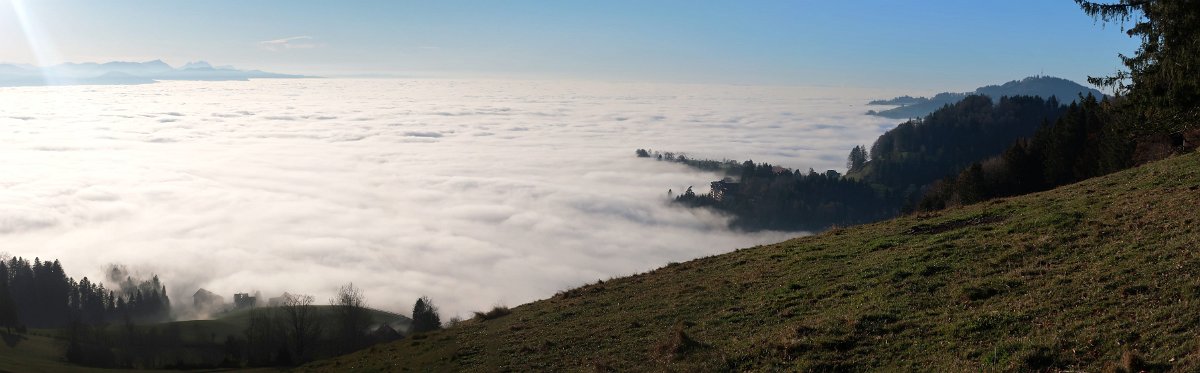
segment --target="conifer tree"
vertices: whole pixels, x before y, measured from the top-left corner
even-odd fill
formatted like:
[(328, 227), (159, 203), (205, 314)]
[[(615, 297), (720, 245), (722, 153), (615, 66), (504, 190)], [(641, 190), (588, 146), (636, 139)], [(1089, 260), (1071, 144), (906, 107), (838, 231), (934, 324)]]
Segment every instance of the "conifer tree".
[[(1129, 36), (1141, 39), (1141, 45), (1132, 56), (1118, 55), (1127, 69), (1106, 77), (1090, 77), (1089, 82), (1104, 87), (1112, 88), (1115, 92), (1128, 98), (1130, 106), (1124, 111), (1126, 122), (1136, 134), (1157, 133), (1174, 133), (1200, 125), (1200, 41), (1200, 0), (1120, 0), (1114, 4), (1080, 0), (1075, 0), (1084, 12), (1100, 21), (1120, 23), (1122, 28)], [(1134, 21), (1132, 27), (1124, 27), (1128, 21)]]
[[(7, 282), (7, 270), (2, 270), (0, 274), (4, 276), (4, 280), (0, 282), (0, 325), (10, 332), (13, 327), (19, 325), (19, 322), (16, 307)], [(4, 267), (1, 263), (0, 267)]]
[(858, 171), (866, 164), (868, 155), (865, 146), (860, 145), (853, 148), (849, 154), (846, 167), (848, 171)]
[(430, 331), (436, 330), (441, 328), (440, 316), (438, 314), (438, 310), (427, 296), (423, 296), (418, 299), (414, 305), (412, 316), (411, 332), (415, 334)]

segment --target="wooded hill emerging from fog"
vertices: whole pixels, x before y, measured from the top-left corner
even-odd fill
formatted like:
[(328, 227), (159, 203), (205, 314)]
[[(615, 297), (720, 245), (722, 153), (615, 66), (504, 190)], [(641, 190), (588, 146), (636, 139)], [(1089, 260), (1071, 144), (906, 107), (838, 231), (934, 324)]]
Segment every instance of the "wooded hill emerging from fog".
[(1200, 143), (1200, 129), (1182, 127), (1176, 130), (1148, 128), (1134, 117), (1133, 104), (1125, 97), (1101, 101), (1090, 95), (1063, 107), (1055, 96), (1047, 99), (1026, 96), (1002, 97), (996, 102), (985, 96), (970, 96), (920, 119), (907, 121), (881, 135), (870, 148), (862, 146), (851, 149), (847, 162), (848, 174), (798, 172), (765, 163), (701, 160), (670, 153), (653, 153), (639, 148), (636, 155), (685, 164), (700, 169), (725, 172), (727, 179), (711, 182), (710, 193), (696, 194), (689, 189), (675, 198), (676, 202), (688, 207), (711, 208), (732, 215), (731, 227), (749, 230), (787, 230), (818, 231), (832, 227), (872, 222), (915, 211), (926, 211), (1039, 191), (1102, 175), (1179, 152), (1195, 149)]
[[(984, 96), (969, 96), (960, 102), (940, 109), (922, 119), (908, 121), (885, 133), (870, 148), (860, 147), (853, 148), (847, 161), (848, 175), (834, 173), (798, 172), (764, 163), (697, 160), (672, 154), (666, 156), (639, 149), (638, 156), (682, 163), (702, 169), (725, 172), (729, 178), (711, 183), (710, 193), (696, 194), (688, 189), (674, 200), (684, 206), (713, 208), (733, 216), (732, 227), (749, 230), (796, 230), (819, 231), (835, 225), (844, 226), (877, 221), (916, 209), (975, 202), (985, 196), (967, 195), (965, 199), (954, 195), (939, 203), (925, 202), (926, 194), (941, 180), (988, 158), (1002, 153), (1021, 139), (1036, 135), (1056, 139), (1039, 142), (1039, 148), (1063, 157), (1076, 150), (1072, 146), (1100, 129), (1087, 127), (1087, 131), (1059, 131), (1054, 128), (1066, 127), (1075, 128), (1073, 120), (1059, 120), (1064, 111), (1078, 111), (1080, 105), (1062, 106), (1054, 96), (1047, 99), (1026, 96), (1002, 97), (996, 101)], [(1013, 190), (1027, 192), (1062, 184), (1064, 178), (1051, 174), (1049, 181), (1023, 184)], [(1017, 194), (1001, 188), (1010, 186), (997, 185), (992, 187), (998, 195)], [(1082, 100), (1090, 107), (1099, 104), (1090, 96)], [(1066, 162), (1055, 157), (1052, 162)]]
[(117, 288), (107, 289), (100, 281), (92, 281), (85, 277), (77, 281), (67, 276), (59, 261), (44, 262), (37, 258), (31, 261), (18, 257), (13, 257), (0, 262), (0, 327), (10, 328), (61, 328), (77, 322), (96, 324), (122, 321), (140, 323), (164, 322), (170, 319), (171, 306), (165, 287), (155, 275), (149, 280), (134, 280), (115, 267), (111, 269), (110, 281), (117, 284)]
[[(111, 266), (104, 281), (93, 281), (86, 277), (77, 281), (67, 276), (60, 262), (13, 257), (0, 262), (0, 335), (7, 346), (0, 346), (0, 371), (68, 370), (64, 362), (94, 368), (160, 369), (165, 368), (183, 369), (288, 366), (345, 353), (379, 343), (404, 338), (414, 323), (407, 317), (366, 307), (364, 294), (351, 284), (341, 287), (328, 306), (317, 305), (311, 296), (284, 293), (278, 305), (257, 308), (254, 304), (217, 313), (212, 320), (175, 321), (165, 285), (155, 276), (148, 280), (133, 279), (121, 266)], [(417, 332), (429, 329), (411, 328)], [(113, 284), (109, 290), (103, 283)]]
[(896, 105), (900, 107), (880, 111), (870, 110), (866, 114), (898, 119), (921, 118), (947, 105), (952, 105), (972, 95), (986, 96), (995, 100), (1007, 96), (1036, 96), (1045, 98), (1056, 97), (1065, 102), (1074, 101), (1078, 98), (1090, 95), (1100, 98), (1105, 96), (1096, 89), (1086, 87), (1067, 79), (1045, 76), (1036, 76), (1008, 82), (1000, 85), (991, 85), (980, 87), (972, 92), (964, 93), (943, 92), (931, 97), (922, 97), (902, 96), (891, 99), (870, 101), (868, 105)]

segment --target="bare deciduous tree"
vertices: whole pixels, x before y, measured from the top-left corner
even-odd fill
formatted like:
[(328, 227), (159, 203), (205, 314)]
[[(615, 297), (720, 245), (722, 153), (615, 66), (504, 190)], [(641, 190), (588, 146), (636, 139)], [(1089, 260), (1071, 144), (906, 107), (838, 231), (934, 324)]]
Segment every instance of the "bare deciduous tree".
[(253, 366), (261, 366), (276, 363), (284, 363), (280, 360), (290, 360), (290, 358), (282, 359), (284, 357), (274, 355), (281, 351), (281, 346), (286, 347), (286, 340), (277, 316), (277, 310), (273, 308), (250, 309), (248, 326), (245, 331), (247, 363)]
[(290, 294), (285, 296), (281, 308), (287, 333), (292, 345), (294, 359), (297, 363), (307, 361), (314, 351), (314, 346), (322, 331), (322, 327), (314, 306), (314, 297), (307, 295), (294, 295)]
[(336, 294), (329, 302), (333, 309), (338, 329), (339, 346), (340, 352), (345, 353), (365, 347), (368, 343), (366, 335), (370, 322), (370, 316), (366, 307), (366, 299), (361, 289), (354, 286), (352, 282), (339, 288)]

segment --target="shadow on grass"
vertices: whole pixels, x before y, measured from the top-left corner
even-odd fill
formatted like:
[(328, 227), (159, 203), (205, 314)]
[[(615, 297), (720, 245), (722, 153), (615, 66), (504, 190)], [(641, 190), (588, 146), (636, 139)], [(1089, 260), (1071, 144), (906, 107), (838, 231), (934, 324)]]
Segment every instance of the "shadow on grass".
[(28, 338), (24, 336), (6, 331), (0, 331), (0, 337), (2, 337), (6, 345), (11, 348), (14, 348), (23, 340)]

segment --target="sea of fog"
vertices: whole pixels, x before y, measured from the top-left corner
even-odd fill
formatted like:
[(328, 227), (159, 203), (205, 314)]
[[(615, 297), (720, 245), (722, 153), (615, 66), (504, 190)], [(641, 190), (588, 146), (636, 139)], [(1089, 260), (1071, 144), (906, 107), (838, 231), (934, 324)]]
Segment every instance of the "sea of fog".
[(863, 115), (867, 99), (893, 96), (896, 92), (837, 88), (682, 85), (541, 81), (364, 80), (315, 79), (236, 82), (165, 82), (151, 85), (0, 88), (0, 251), (7, 255), (61, 259), (69, 276), (100, 278), (110, 264), (120, 264), (144, 275), (155, 273), (163, 278), (176, 305), (190, 305), (195, 290), (206, 287), (232, 301), (232, 293), (260, 291), (267, 296), (288, 292), (312, 294), (321, 302), (348, 281), (365, 290), (370, 306), (407, 314), (418, 295), (429, 295), (447, 317), (500, 304), (515, 305), (552, 296), (555, 292), (596, 280), (646, 271), (666, 264), (791, 238), (802, 232), (743, 233), (728, 230), (723, 216), (668, 205), (667, 189), (682, 190), (693, 184), (700, 193), (717, 175), (633, 156), (636, 148), (683, 152), (696, 157), (765, 161), (793, 168), (842, 169), (850, 147), (869, 143), (896, 121)]

